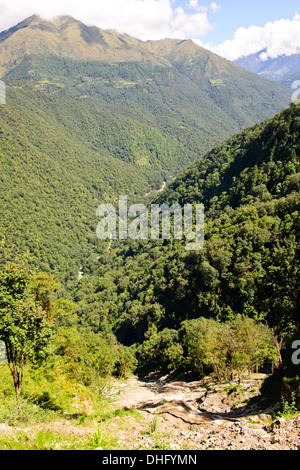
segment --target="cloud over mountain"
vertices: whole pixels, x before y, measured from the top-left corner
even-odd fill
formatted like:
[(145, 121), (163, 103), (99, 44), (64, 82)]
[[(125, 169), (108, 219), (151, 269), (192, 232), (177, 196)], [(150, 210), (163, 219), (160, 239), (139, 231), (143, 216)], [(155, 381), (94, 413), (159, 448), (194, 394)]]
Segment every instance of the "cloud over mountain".
[[(56, 0), (49, 2), (39, 2), (35, 0), (28, 0), (25, 6), (23, 0), (15, 0), (13, 5), (9, 0), (2, 0), (0, 7), (0, 30), (7, 29), (26, 17), (37, 13), (48, 20), (61, 15), (70, 15), (82, 21), (86, 24), (92, 24), (105, 29), (116, 29), (143, 40), (169, 38), (179, 38), (202, 37), (213, 29), (208, 17), (208, 7), (199, 6), (197, 1), (192, 1), (189, 8), (175, 7), (172, 0), (95, 0), (75, 1), (67, 0), (63, 2)], [(209, 8), (210, 12), (215, 12), (219, 7), (214, 1)]]
[(261, 59), (265, 60), (269, 58), (273, 59), (283, 55), (289, 56), (300, 52), (300, 15), (296, 13), (292, 20), (286, 19), (282, 19), (272, 22), (268, 22), (262, 27), (252, 25), (248, 28), (242, 27), (237, 29), (232, 40), (227, 40), (219, 45), (205, 44), (199, 41), (196, 42), (206, 48), (230, 60), (235, 60), (264, 50)]

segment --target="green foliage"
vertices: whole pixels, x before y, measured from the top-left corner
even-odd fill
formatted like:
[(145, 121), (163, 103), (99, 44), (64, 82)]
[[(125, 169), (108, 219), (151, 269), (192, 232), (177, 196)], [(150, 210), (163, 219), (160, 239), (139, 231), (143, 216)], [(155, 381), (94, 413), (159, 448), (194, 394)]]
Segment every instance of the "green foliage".
[(144, 340), (142, 344), (137, 346), (134, 352), (139, 366), (140, 368), (144, 367), (150, 370), (158, 367), (164, 370), (173, 371), (179, 369), (182, 361), (183, 351), (182, 345), (178, 343), (179, 339), (178, 331), (165, 328), (161, 332), (152, 334), (148, 332), (146, 334), (147, 339)]
[(0, 364), (4, 364), (6, 360), (5, 347), (5, 343), (2, 341), (0, 341)]
[(203, 372), (209, 370), (213, 369), (217, 375), (220, 381), (229, 369), (227, 362), (227, 358), (228, 352), (225, 346), (226, 343), (223, 338), (224, 334), (224, 326), (211, 319), (199, 318), (201, 319), (183, 322), (183, 340), (187, 356), (187, 362), (193, 370), (198, 372), (199, 375), (203, 375)]
[[(19, 403), (20, 401), (20, 393), (23, 380), (24, 365), (28, 361), (36, 361), (45, 357), (51, 334), (51, 325), (47, 316), (47, 312), (42, 308), (41, 300), (36, 294), (32, 293), (30, 283), (31, 280), (29, 271), (22, 265), (18, 265), (14, 263), (7, 263), (4, 268), (0, 273), (0, 338), (5, 344), (7, 362), (13, 377), (16, 395)], [(43, 300), (46, 304), (46, 295), (44, 295)]]
[(150, 432), (152, 433), (156, 432), (158, 423), (158, 416), (155, 414), (152, 419), (151, 423), (150, 424)]
[[(35, 17), (1, 35), (2, 52), (0, 64), (6, 72), (2, 78), (6, 85), (7, 104), (0, 108), (0, 155), (2, 200), (1, 204), (0, 238), (7, 241), (2, 256), (11, 259), (12, 252), (24, 253), (28, 249), (32, 255), (32, 262), (41, 271), (54, 273), (68, 287), (77, 282), (80, 265), (87, 273), (97, 251), (104, 249), (95, 236), (97, 206), (104, 201), (116, 203), (119, 195), (125, 194), (136, 202), (150, 192), (160, 188), (164, 177), (170, 178), (204, 155), (209, 149), (243, 128), (272, 115), (288, 103), (288, 92), (188, 42), (169, 41), (161, 43), (140, 43), (132, 38), (121, 38), (113, 32), (106, 33), (86, 27), (75, 20), (62, 19), (64, 40), (54, 25), (50, 33), (48, 24)], [(20, 29), (25, 36), (22, 53), (17, 39)], [(53, 45), (60, 43), (58, 52)], [(77, 47), (72, 47), (72, 40), (76, 41)]]
[(117, 441), (117, 439), (113, 437), (113, 432), (107, 433), (106, 434), (103, 430), (103, 425), (99, 426), (94, 420), (94, 424), (95, 430), (92, 437), (91, 443), (91, 447), (94, 448), (99, 448), (103, 450), (110, 450), (116, 447)]
[(287, 419), (289, 419), (298, 414), (299, 414), (299, 409), (297, 408), (296, 399), (296, 393), (294, 390), (291, 397), (291, 401), (289, 401), (285, 398), (281, 396), (281, 409), (277, 414), (278, 417), (283, 417)]
[(1, 436), (0, 441), (1, 449), (6, 450), (75, 450), (79, 448), (80, 444), (74, 437), (64, 436), (63, 438), (55, 433), (48, 431), (49, 432), (40, 431), (33, 435), (30, 435), (30, 433), (23, 431), (19, 432), (12, 436)]
[[(32, 414), (32, 419), (42, 420), (47, 417), (55, 417), (54, 413), (76, 415), (91, 413), (103, 415), (103, 411), (97, 410), (100, 404), (105, 407), (106, 413), (108, 413), (108, 406), (104, 404), (109, 387), (109, 381), (113, 375), (119, 376), (119, 363), (116, 368), (113, 361), (120, 360), (118, 353), (123, 347), (103, 339), (97, 341), (97, 335), (78, 335), (73, 328), (63, 340), (64, 330), (58, 333), (52, 346), (52, 352), (42, 364), (25, 366), (21, 398), (22, 411), (19, 417), (26, 421)], [(12, 403), (14, 392), (9, 369), (7, 365), (1, 365), (0, 370), (0, 395), (3, 401), (0, 414), (5, 422), (13, 422), (16, 408), (15, 403)], [(123, 367), (121, 373), (128, 373), (130, 369)], [(103, 359), (103, 354), (107, 354), (107, 358)], [(76, 347), (76, 340), (81, 344)], [(102, 348), (97, 353), (97, 347)]]
[[(91, 267), (91, 274), (74, 289), (73, 294), (78, 306), (77, 314), (80, 324), (90, 326), (94, 332), (102, 331), (110, 323), (119, 341), (127, 345), (135, 345), (134, 350), (141, 366), (159, 364), (166, 368), (178, 368), (182, 354), (178, 340), (178, 333), (183, 322), (202, 317), (220, 322), (232, 321), (241, 313), (256, 322), (266, 321), (279, 336), (299, 328), (299, 193), (293, 177), (299, 173), (299, 105), (284, 111), (272, 119), (244, 131), (214, 149), (174, 181), (154, 202), (178, 203), (205, 202), (205, 248), (188, 254), (182, 241), (114, 241), (109, 253), (101, 255)], [(238, 353), (234, 356), (236, 369), (255, 363), (253, 355)], [(268, 192), (253, 190), (260, 184), (264, 184)]]
[[(37, 405), (25, 400), (22, 401), (22, 410), (21, 415), (16, 407), (14, 398), (2, 397), (0, 405), (0, 418), (1, 422), (13, 427), (13, 426), (17, 427), (23, 424), (30, 425), (40, 423), (44, 423), (46, 424), (51, 422), (59, 417), (58, 413), (56, 411), (43, 409)], [(1, 379), (3, 376), (1, 372)]]
[(0, 273), (0, 336), (6, 346), (7, 364), (2, 366), (2, 386), (1, 395), (10, 397), (11, 391), (6, 373), (10, 368), (21, 413), (21, 402), (30, 403), (44, 410), (73, 413), (86, 410), (86, 406), (93, 407), (94, 402), (101, 397), (107, 378), (113, 375), (124, 377), (134, 366), (134, 358), (128, 349), (118, 343), (112, 333), (107, 330), (106, 334), (87, 332), (78, 328), (75, 310), (76, 304), (70, 300), (56, 297), (59, 284), (52, 275), (43, 273), (33, 274), (24, 265), (8, 262)]
[[(74, 100), (68, 103), (68, 113), (60, 119), (58, 115), (67, 109), (67, 105), (58, 97), (51, 97), (23, 82), (18, 83), (13, 86), (7, 85), (7, 105), (0, 108), (0, 155), (2, 200), (1, 198), (0, 240), (1, 264), (7, 260), (13, 261), (15, 256), (30, 251), (30, 263), (41, 271), (54, 274), (65, 284), (69, 281), (77, 282), (80, 265), (87, 267), (101, 245), (95, 234), (97, 224), (96, 209), (101, 202), (117, 202), (119, 194), (127, 194), (129, 199), (143, 196), (152, 189), (158, 189), (162, 182), (161, 172), (117, 159), (113, 152), (106, 152), (102, 147), (95, 144), (88, 146), (78, 134), (79, 127), (93, 114), (93, 119), (90, 125), (91, 129), (102, 128), (101, 121), (96, 111), (87, 109), (78, 117), (78, 121), (67, 124), (67, 115), (70, 119), (80, 113), (80, 105)], [(109, 119), (106, 127), (110, 128)]]
[[(26, 368), (23, 395), (29, 405), (48, 412), (86, 413), (85, 404), (97, 401), (111, 376), (122, 376), (138, 367), (174, 371), (214, 372), (221, 381), (231, 374), (259, 368), (266, 359), (277, 360), (272, 334), (291, 333), (300, 328), (299, 241), (300, 172), (299, 155), (300, 110), (294, 105), (269, 120), (253, 125), (259, 119), (266, 118), (285, 105), (288, 93), (235, 66), (185, 41), (166, 41), (160, 50), (159, 43), (149, 42), (143, 48), (147, 61), (134, 54), (124, 60), (124, 49), (112, 52), (123, 57), (114, 63), (53, 55), (23, 55), (6, 65), (7, 105), (0, 109), (1, 218), (0, 225), (0, 337), (14, 353), (21, 369), (15, 369), (15, 383), (22, 383), (23, 368)], [(183, 241), (113, 241), (110, 246), (96, 239), (96, 208), (103, 202), (116, 203), (121, 194), (127, 194), (130, 202), (145, 201), (160, 203), (203, 203), (205, 207), (205, 244), (202, 250), (188, 254)], [(45, 326), (51, 320), (53, 328), (51, 350), (44, 363), (24, 364), (24, 353), (32, 361), (38, 353), (44, 353), (50, 334)], [(32, 276), (11, 262), (28, 251), (28, 263), (38, 274)], [(81, 29), (84, 45), (103, 41), (95, 31)], [(160, 188), (164, 179), (179, 175), (153, 200), (150, 192)], [(5, 379), (0, 385), (2, 395), (9, 398), (11, 391)], [(0, 36), (3, 45), (18, 28)], [(106, 437), (97, 428), (94, 445)], [(77, 279), (80, 266), (84, 269), (84, 278)], [(0, 365), (0, 371), (6, 376), (7, 366)], [(245, 130), (225, 141), (230, 136), (249, 125)], [(12, 364), (10, 351), (6, 360)]]
[[(64, 106), (59, 111), (59, 119), (76, 126), (79, 138), (89, 147), (97, 146), (112, 155), (123, 160), (137, 162), (143, 159), (155, 167), (173, 172), (177, 172), (200, 157), (203, 153), (235, 132), (271, 115), (288, 104), (288, 94), (275, 84), (267, 83), (251, 74), (251, 87), (249, 86), (250, 74), (213, 55), (205, 56), (206, 70), (197, 63), (198, 55), (205, 55), (196, 46), (195, 50), (186, 50), (187, 57), (192, 59), (188, 65), (182, 63), (181, 57), (172, 54), (160, 66), (161, 60), (155, 53), (152, 61), (131, 60), (116, 62), (81, 60), (50, 54), (46, 56), (30, 55), (25, 56), (20, 64), (15, 67), (3, 77), (6, 83), (18, 79), (24, 80), (53, 96), (58, 95), (64, 102)], [(223, 69), (223, 87), (216, 89), (211, 83), (211, 76), (221, 72), (219, 68)], [(241, 94), (248, 97), (242, 109), (238, 104)], [(70, 97), (77, 102), (77, 108), (70, 109)], [(231, 100), (230, 96), (235, 96), (236, 100)], [(259, 96), (265, 101), (263, 106)], [(272, 96), (272, 90), (277, 99)]]
[(187, 364), (192, 370), (196, 371), (201, 375), (210, 371), (214, 372), (220, 382), (222, 380), (227, 380), (235, 373), (247, 372), (249, 373), (263, 365), (266, 360), (270, 360), (274, 362), (279, 362), (278, 354), (275, 345), (274, 337), (272, 332), (265, 324), (257, 323), (252, 319), (245, 316), (238, 316), (231, 322), (219, 323), (212, 319), (199, 318), (201, 319), (187, 321), (183, 323), (183, 343), (185, 347), (185, 355)]
[(61, 327), (58, 331), (55, 340), (53, 353), (55, 358), (60, 358), (64, 366), (64, 370), (68, 377), (89, 387), (98, 393), (101, 389), (102, 379), (113, 375), (123, 377), (134, 368), (134, 358), (128, 349), (118, 343), (114, 335), (108, 332), (107, 334), (81, 331), (75, 327)]

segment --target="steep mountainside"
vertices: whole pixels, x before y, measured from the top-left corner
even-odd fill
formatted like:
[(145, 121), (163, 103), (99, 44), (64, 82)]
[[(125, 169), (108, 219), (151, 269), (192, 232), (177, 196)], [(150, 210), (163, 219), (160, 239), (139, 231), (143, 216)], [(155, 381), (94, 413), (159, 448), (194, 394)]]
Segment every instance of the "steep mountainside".
[(146, 170), (130, 163), (121, 161), (96, 146), (88, 148), (81, 134), (77, 135), (75, 125), (66, 127), (63, 120), (57, 119), (57, 115), (65, 113), (67, 109), (80, 113), (75, 103), (37, 91), (29, 84), (20, 83), (13, 87), (7, 86), (7, 104), (0, 107), (0, 167), (1, 201), (0, 240), (6, 243), (1, 247), (2, 261), (29, 250), (33, 259), (34, 265), (45, 271), (52, 270), (62, 279), (76, 279), (81, 262), (92, 254), (95, 241), (96, 208), (102, 201), (116, 201), (121, 192), (134, 199), (143, 196), (146, 188), (162, 184), (160, 175)]
[[(188, 149), (190, 163), (215, 144), (247, 126), (273, 115), (288, 104), (290, 97), (286, 91), (277, 85), (262, 79), (188, 41), (169, 40), (144, 42), (120, 34), (114, 31), (104, 31), (95, 27), (88, 27), (70, 17), (60, 17), (51, 23), (34, 15), (0, 36), (0, 64), (4, 81), (9, 81), (13, 78), (22, 78), (49, 92), (71, 96), (103, 109), (111, 109), (125, 117), (132, 116), (137, 120), (150, 124), (166, 134), (170, 134), (185, 144), (192, 139), (194, 146)], [(177, 162), (177, 169), (187, 165)]]
[(292, 330), (300, 326), (299, 244), (300, 174), (299, 158), (300, 106), (292, 106), (271, 119), (247, 129), (207, 153), (204, 158), (195, 163), (166, 188), (155, 201), (159, 203), (203, 203), (205, 207), (205, 241), (203, 250), (188, 253), (184, 241), (115, 241), (108, 251), (100, 257), (98, 262), (88, 268), (86, 277), (82, 279), (74, 293), (74, 298), (79, 307), (78, 314), (82, 325), (88, 325), (97, 331), (111, 324), (119, 339), (127, 344), (142, 343), (141, 357), (145, 362), (155, 360), (159, 364), (174, 364), (182, 323), (202, 316), (223, 321), (233, 319), (239, 314), (245, 314), (256, 320), (263, 320), (280, 332)]
[[(290, 104), (290, 91), (211, 53), (189, 41), (166, 40), (142, 42), (128, 36), (86, 25), (68, 16), (49, 22), (35, 16), (0, 34), (0, 77), (6, 84), (6, 103), (0, 106), (0, 411), (1, 426), (0, 447), (7, 449), (113, 449), (119, 446), (114, 432), (122, 427), (120, 448), (170, 449), (169, 430), (174, 428), (176, 415), (188, 428), (188, 437), (173, 441), (179, 448), (254, 447), (266, 430), (273, 434), (264, 438), (261, 448), (297, 448), (299, 439), (296, 419), (282, 431), (282, 419), (253, 432), (253, 415), (259, 408), (251, 406), (250, 397), (259, 394), (240, 380), (243, 374), (258, 370), (270, 360), (276, 371), (263, 385), (268, 408), (287, 392), (289, 401), (282, 400), (282, 414), (287, 415), (300, 408), (299, 371), (290, 356), (292, 341), (299, 339), (300, 323), (299, 239), (300, 229), (300, 105)], [(95, 211), (102, 202), (118, 206), (119, 196), (128, 196), (128, 205), (142, 201), (152, 211), (152, 203), (205, 205), (204, 248), (186, 251), (186, 239), (97, 239), (96, 228), (100, 220)], [(128, 410), (107, 406), (127, 385), (124, 379), (128, 372), (150, 372), (152, 403), (139, 403), (148, 420), (141, 425), (140, 417)], [(203, 389), (196, 399), (199, 409), (177, 400), (173, 392), (184, 386), (154, 379), (158, 372), (190, 378), (212, 376), (203, 380)], [(243, 424), (247, 405), (252, 418), (249, 427), (236, 423), (236, 406), (241, 406)], [(211, 396), (211, 380), (223, 382)], [(163, 415), (170, 419), (164, 433), (161, 429)], [(208, 431), (199, 428), (192, 439), (194, 425), (205, 426)], [(249, 436), (241, 447), (241, 431)], [(164, 393), (154, 398), (153, 387)], [(190, 391), (196, 387), (194, 381), (185, 387)], [(128, 429), (133, 432), (128, 443)]]
[(96, 209), (100, 202), (117, 200), (118, 196), (124, 194), (137, 201), (152, 190), (161, 187), (164, 179), (176, 175), (215, 145), (245, 127), (272, 115), (283, 108), (289, 101), (289, 93), (279, 86), (222, 59), (189, 41), (170, 40), (145, 43), (114, 31), (105, 31), (85, 25), (70, 17), (62, 17), (50, 22), (35, 16), (0, 34), (0, 71), (6, 86), (6, 105), (0, 105), (1, 220), (0, 225), (1, 239), (5, 240), (5, 257), (28, 249), (33, 257), (33, 263), (43, 270), (54, 270), (62, 280), (76, 279), (81, 263), (94, 255), (95, 245)]
[(0, 53), (1, 71), (7, 71), (19, 64), (25, 55), (55, 55), (61, 57), (67, 57), (80, 60), (97, 60), (113, 62), (118, 62), (130, 60), (149, 60), (154, 63), (156, 63), (152, 54), (147, 51), (142, 42), (127, 35), (121, 34), (114, 31), (105, 31), (93, 26), (87, 26), (80, 22), (69, 16), (60, 17), (52, 21), (46, 21), (36, 15), (28, 18), (9, 30), (0, 33), (0, 40), (1, 48)]

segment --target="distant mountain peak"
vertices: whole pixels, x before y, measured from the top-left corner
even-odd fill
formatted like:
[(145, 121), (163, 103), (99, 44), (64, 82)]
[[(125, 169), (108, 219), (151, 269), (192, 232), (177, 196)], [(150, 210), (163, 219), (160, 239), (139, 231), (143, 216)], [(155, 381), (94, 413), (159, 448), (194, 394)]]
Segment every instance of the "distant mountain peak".
[(26, 55), (53, 55), (81, 60), (91, 60), (111, 62), (136, 61), (148, 60), (152, 63), (160, 64), (164, 61), (158, 58), (146, 47), (145, 43), (140, 40), (114, 30), (103, 30), (96, 26), (90, 26), (68, 15), (59, 16), (50, 20), (37, 15), (32, 15), (8, 30), (0, 33), (0, 76), (4, 74), (20, 63)]
[(267, 56), (267, 50), (265, 49), (253, 54), (242, 57), (234, 62), (246, 69), (258, 74), (263, 77), (280, 83), (288, 88), (290, 88), (292, 81), (298, 79), (300, 71), (300, 53), (290, 55), (282, 54), (275, 58), (271, 58)]
[(38, 23), (43, 23), (60, 24), (68, 22), (80, 23), (80, 21), (69, 15), (62, 15), (54, 17), (50, 19), (45, 18), (38, 14), (35, 14), (31, 16), (22, 21), (19, 25), (25, 24), (30, 25)]
[[(21, 27), (17, 29), (21, 29), (24, 27), (39, 28), (42, 30), (46, 30), (54, 32), (58, 32), (61, 27), (67, 27), (72, 25), (85, 26), (82, 22), (69, 15), (64, 15), (53, 17), (52, 19), (48, 19), (36, 14), (34, 14), (23, 21), (17, 25)], [(94, 28), (101, 29), (94, 26), (92, 27)], [(87, 28), (90, 26), (86, 26)]]

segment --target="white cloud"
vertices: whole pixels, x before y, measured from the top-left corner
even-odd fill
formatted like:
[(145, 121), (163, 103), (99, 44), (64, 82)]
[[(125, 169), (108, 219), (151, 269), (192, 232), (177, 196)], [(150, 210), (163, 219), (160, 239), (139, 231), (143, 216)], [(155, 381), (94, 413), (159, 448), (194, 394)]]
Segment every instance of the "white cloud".
[[(47, 19), (51, 19), (56, 16), (63, 15), (69, 15), (90, 25), (95, 25), (104, 29), (116, 29), (144, 40), (150, 39), (173, 38), (182, 38), (201, 37), (208, 33), (212, 28), (208, 18), (207, 9), (198, 4), (198, 0), (189, 0), (196, 12), (188, 13), (182, 7), (175, 8), (172, 0), (63, 0), (54, 0), (50, 2), (42, 2), (38, 0), (6, 0), (1, 0), (0, 9), (0, 30), (7, 29), (31, 15), (38, 14)], [(212, 6), (212, 10), (216, 7)]]
[(231, 60), (235, 60), (241, 57), (256, 53), (265, 50), (260, 57), (262, 61), (268, 58), (275, 58), (281, 55), (291, 55), (300, 52), (300, 15), (296, 13), (292, 20), (287, 19), (283, 19), (272, 22), (268, 22), (264, 27), (251, 26), (248, 28), (241, 27), (236, 31), (232, 40), (228, 40), (219, 45), (208, 44), (204, 44), (200, 41), (194, 41), (221, 56)]
[(195, 9), (197, 9), (199, 7), (198, 2), (198, 0), (190, 0), (189, 3), (189, 7)]
[(69, 15), (90, 25), (95, 25), (104, 29), (116, 29), (143, 40), (169, 38), (176, 38), (180, 39), (193, 38), (196, 43), (230, 60), (235, 60), (240, 57), (255, 53), (264, 50), (261, 56), (261, 60), (277, 57), (284, 54), (289, 55), (300, 52), (300, 15), (296, 13), (292, 20), (284, 19), (267, 23), (264, 27), (251, 26), (247, 28), (242, 27), (237, 29), (232, 40), (227, 40), (219, 45), (203, 42), (202, 38), (212, 30), (213, 26), (209, 19), (209, 15), (217, 12), (222, 7), (216, 2), (212, 2), (206, 6), (202, 5), (202, 0), (189, 0), (186, 8), (174, 7), (174, 0), (53, 0), (49, 2), (43, 2), (36, 0), (0, 0), (0, 31), (11, 27), (28, 17), (36, 13), (47, 19), (51, 19), (60, 15)]
[(199, 5), (199, 0), (189, 0), (189, 5), (188, 3), (189, 8), (191, 8), (199, 11), (206, 12), (210, 9), (211, 9), (213, 13), (214, 13), (220, 9), (222, 5), (218, 5), (216, 2), (212, 2), (209, 6)]
[(210, 6), (211, 10), (215, 13), (217, 11), (221, 8), (221, 5), (216, 4), (218, 3), (212, 2)]
[(171, 27), (172, 37), (188, 38), (195, 37), (199, 35), (203, 36), (212, 30), (212, 26), (208, 19), (206, 11), (200, 11), (194, 14), (189, 14), (184, 11), (180, 6), (173, 12), (175, 13), (171, 23)]

